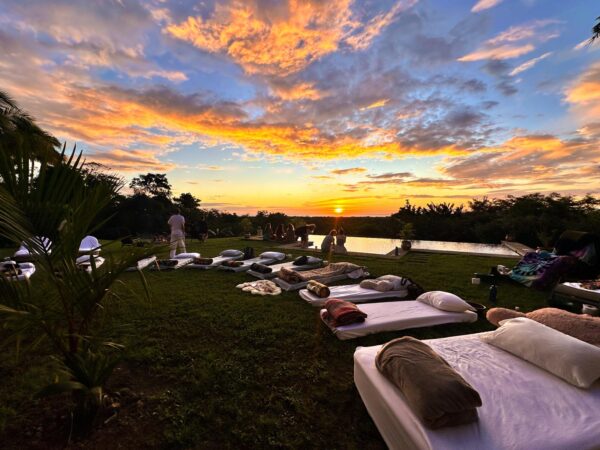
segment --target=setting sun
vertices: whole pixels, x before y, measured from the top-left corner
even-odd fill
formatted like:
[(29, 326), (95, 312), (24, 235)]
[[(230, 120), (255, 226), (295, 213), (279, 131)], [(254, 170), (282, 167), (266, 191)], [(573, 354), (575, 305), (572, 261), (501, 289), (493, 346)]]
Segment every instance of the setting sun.
[(336, 207), (335, 206), (334, 211), (336, 214), (340, 214), (345, 210), (341, 207)]

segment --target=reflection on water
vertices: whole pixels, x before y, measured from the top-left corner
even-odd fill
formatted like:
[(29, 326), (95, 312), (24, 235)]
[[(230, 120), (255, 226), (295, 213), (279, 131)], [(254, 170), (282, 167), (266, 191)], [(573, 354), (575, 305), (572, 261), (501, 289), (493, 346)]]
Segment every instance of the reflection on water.
[[(517, 253), (502, 245), (498, 245), (473, 243), (420, 240), (412, 240), (412, 249), (418, 251), (432, 251), (473, 254), (480, 254), (498, 256), (503, 256), (520, 257)], [(347, 251), (354, 252), (378, 254), (387, 254), (393, 251), (397, 247), (401, 246), (401, 239), (370, 238), (364, 237), (355, 237), (349, 236), (346, 242)], [(319, 247), (325, 235), (311, 235), (310, 240), (314, 242), (314, 245)]]

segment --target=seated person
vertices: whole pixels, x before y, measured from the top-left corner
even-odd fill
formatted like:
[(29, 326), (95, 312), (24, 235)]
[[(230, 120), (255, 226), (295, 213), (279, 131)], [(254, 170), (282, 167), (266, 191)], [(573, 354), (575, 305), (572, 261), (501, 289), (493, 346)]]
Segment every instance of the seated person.
[(296, 240), (300, 237), (301, 246), (304, 247), (308, 247), (308, 240), (309, 234), (314, 233), (315, 229), (316, 229), (316, 225), (312, 224), (308, 224), (303, 226), (296, 228), (295, 232)]
[(284, 226), (283, 224), (279, 224), (276, 228), (274, 234), (274, 239), (278, 241), (283, 241), (285, 238), (285, 231)]
[(337, 233), (335, 229), (334, 229), (330, 231), (328, 235), (326, 235), (322, 242), (321, 247), (321, 252), (325, 254), (326, 254), (331, 252), (334, 245), (334, 240), (335, 238)]
[(269, 223), (268, 222), (265, 226), (263, 233), (263, 240), (269, 241), (273, 239), (273, 232), (272, 225)]
[(347, 250), (345, 246), (346, 239), (347, 237), (345, 231), (341, 226), (338, 231), (336, 237), (336, 242), (334, 248), (334, 253), (341, 253), (346, 254)]

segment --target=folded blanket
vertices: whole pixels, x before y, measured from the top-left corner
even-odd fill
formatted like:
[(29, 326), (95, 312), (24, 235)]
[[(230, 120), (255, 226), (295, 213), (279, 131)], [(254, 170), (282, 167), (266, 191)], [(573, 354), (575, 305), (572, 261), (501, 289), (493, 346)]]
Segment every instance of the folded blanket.
[(341, 262), (339, 263), (333, 263), (321, 268), (306, 271), (298, 272), (291, 269), (283, 268), (280, 271), (279, 277), (291, 284), (305, 282), (312, 280), (318, 280), (328, 278), (334, 276), (351, 273), (363, 267), (347, 262)]
[(313, 293), (319, 297), (320, 298), (325, 298), (329, 297), (330, 293), (330, 292), (329, 288), (325, 285), (319, 282), (314, 280), (310, 280), (307, 284), (307, 290)]
[(272, 268), (266, 265), (257, 263), (253, 263), (250, 267), (250, 269), (256, 272), (263, 274), (268, 274), (272, 272)]
[(281, 289), (274, 283), (268, 280), (259, 280), (261, 281), (248, 282), (237, 285), (236, 288), (242, 289), (244, 292), (249, 292), (254, 295), (259, 295), (263, 296), (268, 295), (278, 295), (282, 293)]
[(213, 259), (211, 258), (203, 258), (199, 257), (201, 258), (194, 258), (193, 263), (199, 265), (209, 265), (213, 264)]
[(367, 314), (360, 310), (356, 304), (342, 300), (333, 298), (327, 301), (324, 306), (326, 310), (324, 317), (331, 325), (335, 327), (340, 326), (363, 322), (367, 316)]
[(229, 260), (231, 261), (226, 261), (222, 263), (223, 266), (230, 267), (239, 267), (243, 265), (243, 262), (241, 261), (237, 261)]
[(470, 423), (478, 420), (477, 408), (483, 404), (477, 391), (440, 356), (430, 347), (424, 343), (412, 337), (403, 337), (391, 341), (383, 346), (376, 357), (376, 365), (379, 371), (395, 385), (402, 393), (414, 413), (421, 418), (426, 426), (433, 429)]

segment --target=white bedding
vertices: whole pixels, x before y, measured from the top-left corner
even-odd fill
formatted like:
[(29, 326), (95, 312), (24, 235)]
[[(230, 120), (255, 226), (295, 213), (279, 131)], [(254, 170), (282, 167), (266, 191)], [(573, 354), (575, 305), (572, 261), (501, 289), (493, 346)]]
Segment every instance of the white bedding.
[(235, 267), (224, 266), (222, 265), (218, 266), (218, 269), (227, 271), (238, 272), (248, 271), (251, 265), (255, 263), (266, 265), (272, 265), (278, 261), (277, 259), (256, 257), (254, 258), (243, 261), (241, 266)]
[[(17, 275), (13, 275), (9, 276), (4, 273), (5, 279), (13, 281), (26, 281), (35, 273), (36, 269), (34, 263), (24, 262), (19, 264), (18, 270), (19, 269), (21, 273)], [(10, 265), (14, 264), (14, 261), (7, 261), (0, 264), (0, 266), (4, 266), (6, 264), (10, 264)]]
[(345, 300), (354, 303), (364, 303), (380, 299), (400, 297), (406, 295), (406, 290), (381, 292), (371, 289), (362, 288), (359, 284), (354, 284), (350, 285), (336, 286), (330, 288), (330, 296), (326, 298), (321, 298), (306, 289), (301, 289), (298, 295), (313, 306), (320, 307), (330, 298), (335, 298)]
[[(298, 290), (304, 288), (308, 283), (308, 281), (305, 281), (297, 283), (290, 283), (280, 278), (277, 277), (272, 280), (284, 290), (287, 291)], [(332, 277), (326, 278), (320, 278), (317, 280), (321, 283), (326, 284), (344, 280), (348, 278), (348, 274), (341, 274)]]
[[(78, 267), (88, 273), (92, 273), (92, 265), (90, 259), (90, 255), (84, 255), (76, 258), (76, 263)], [(97, 269), (104, 264), (105, 258), (98, 256), (93, 256), (94, 264)]]
[(186, 259), (172, 259), (172, 260), (177, 262), (178, 263), (174, 266), (164, 266), (160, 264), (160, 259), (157, 266), (152, 267), (152, 270), (173, 270), (180, 269), (180, 268), (192, 263), (193, 259), (194, 258), (188, 258)]
[(374, 361), (380, 346), (368, 347), (358, 347), (354, 355), (354, 377), (356, 386), (369, 412), (386, 443), (390, 449), (497, 450), (503, 449), (522, 450), (590, 450), (600, 448), (600, 382), (596, 382), (589, 390), (579, 389), (551, 374), (509, 353), (485, 343), (479, 339), (479, 334), (424, 341), (437, 352), (478, 391), (482, 399), (483, 406), (478, 408), (479, 422), (467, 425), (433, 430), (424, 427), (405, 402), (399, 390), (393, 385), (376, 369)]
[(588, 289), (582, 287), (581, 283), (577, 282), (566, 282), (557, 285), (554, 290), (555, 293), (559, 293), (581, 298), (596, 302), (600, 302), (600, 290)]
[(252, 270), (248, 270), (248, 274), (257, 278), (262, 279), (269, 279), (277, 277), (278, 273), (283, 267), (295, 270), (296, 271), (302, 271), (315, 269), (320, 267), (324, 264), (323, 261), (316, 262), (311, 264), (299, 265), (294, 265), (293, 261), (277, 264), (271, 266), (273, 272), (267, 273), (262, 273)]
[(367, 317), (364, 322), (337, 327), (332, 327), (324, 318), (325, 309), (321, 309), (320, 314), (323, 321), (340, 340), (346, 340), (382, 332), (424, 327), (453, 323), (476, 322), (477, 314), (470, 311), (460, 313), (443, 311), (419, 301), (402, 301), (364, 304), (359, 306), (360, 310), (366, 313)]
[(130, 272), (133, 271), (139, 271), (143, 270), (152, 264), (157, 260), (157, 256), (150, 256), (152, 257), (145, 258), (138, 261), (135, 266), (134, 266), (129, 267), (125, 270)]

